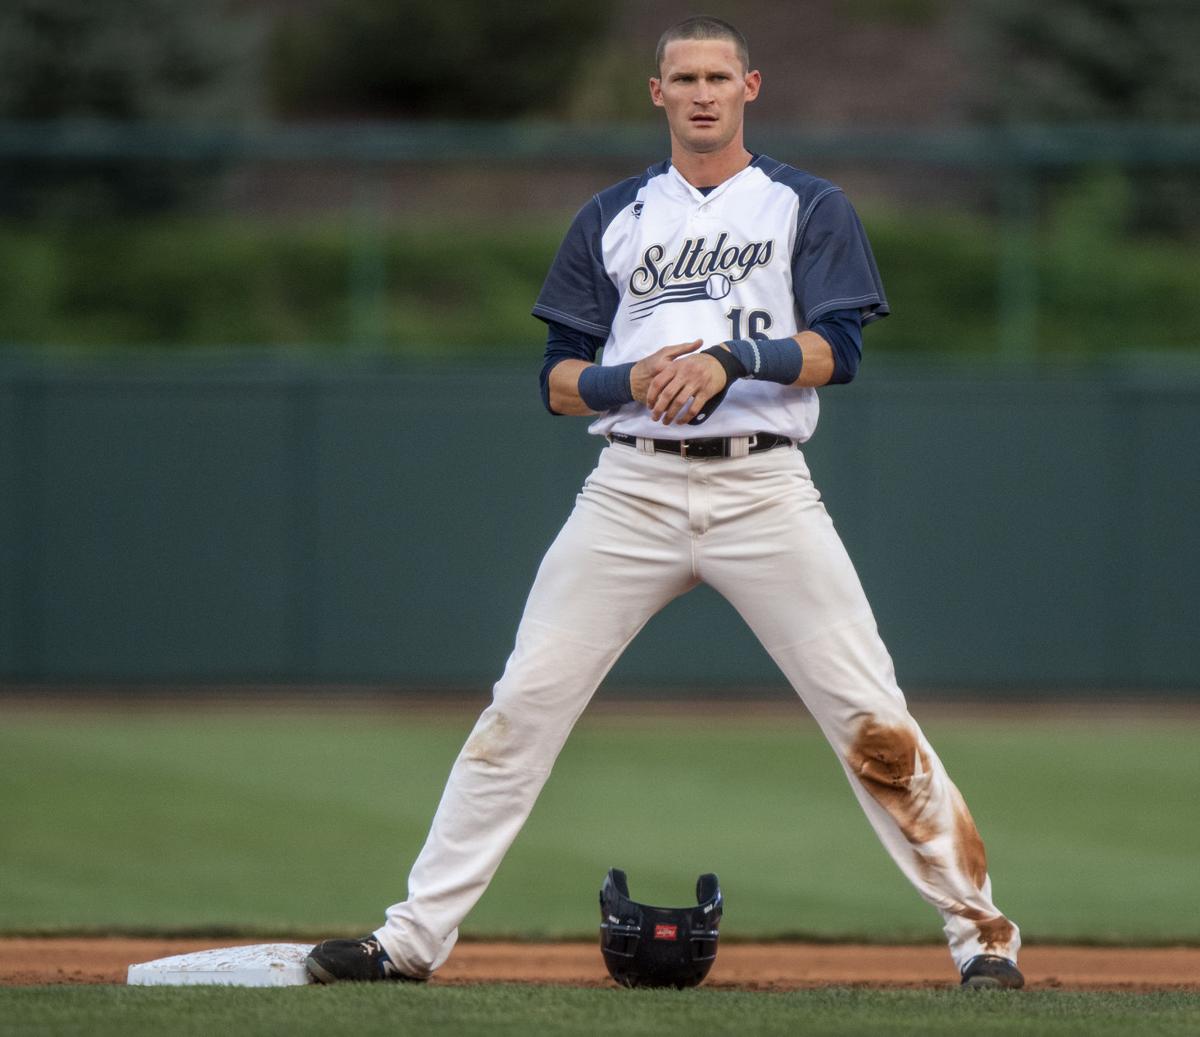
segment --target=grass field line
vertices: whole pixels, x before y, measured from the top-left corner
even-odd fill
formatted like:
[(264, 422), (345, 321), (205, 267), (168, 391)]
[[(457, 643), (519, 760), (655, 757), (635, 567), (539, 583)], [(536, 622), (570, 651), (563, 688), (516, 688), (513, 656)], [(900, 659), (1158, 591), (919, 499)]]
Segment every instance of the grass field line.
[(627, 1037), (695, 1037), (699, 1035), (853, 1037), (885, 1033), (891, 1037), (1014, 1037), (1034, 1034), (1045, 1037), (1192, 1037), (1200, 1027), (1200, 994), (1188, 991), (1128, 992), (1053, 990), (974, 992), (967, 995), (950, 985), (941, 989), (886, 989), (838, 986), (786, 991), (751, 991), (702, 988), (691, 990), (633, 990), (497, 983), (452, 985), (438, 984), (360, 984), (268, 990), (207, 987), (44, 986), (0, 989), (0, 1032), (18, 1034), (88, 1034), (92, 1037), (160, 1037), (211, 1037), (212, 1033), (314, 1035), (352, 1033), (359, 1037), (403, 1033), (500, 1037), (588, 1037), (615, 1032)]

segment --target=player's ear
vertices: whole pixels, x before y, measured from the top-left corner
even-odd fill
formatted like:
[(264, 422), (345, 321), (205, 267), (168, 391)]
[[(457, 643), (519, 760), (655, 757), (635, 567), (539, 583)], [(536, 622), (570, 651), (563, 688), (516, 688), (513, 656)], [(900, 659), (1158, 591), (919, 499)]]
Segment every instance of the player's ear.
[(663, 107), (664, 105), (661, 80), (656, 77), (649, 77), (649, 90), (652, 102), (656, 106)]
[(747, 102), (755, 100), (759, 93), (761, 86), (761, 74), (759, 70), (751, 70), (746, 74), (745, 81), (745, 93), (744, 98)]

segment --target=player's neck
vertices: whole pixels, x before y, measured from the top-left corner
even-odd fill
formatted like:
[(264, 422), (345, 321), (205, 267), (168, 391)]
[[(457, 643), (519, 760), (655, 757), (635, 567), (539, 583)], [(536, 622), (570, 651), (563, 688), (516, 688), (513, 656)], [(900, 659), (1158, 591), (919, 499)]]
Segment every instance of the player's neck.
[(752, 157), (739, 138), (721, 151), (713, 153), (698, 153), (685, 150), (677, 145), (672, 148), (671, 163), (684, 179), (697, 188), (718, 186), (751, 164)]

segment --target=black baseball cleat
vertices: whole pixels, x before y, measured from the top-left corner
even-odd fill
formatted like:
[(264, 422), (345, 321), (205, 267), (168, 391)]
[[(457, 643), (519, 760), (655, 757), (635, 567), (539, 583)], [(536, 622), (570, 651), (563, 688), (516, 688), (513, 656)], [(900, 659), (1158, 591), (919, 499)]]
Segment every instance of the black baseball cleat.
[(1024, 984), (1024, 977), (1013, 961), (998, 955), (983, 954), (976, 956), (969, 960), (962, 970), (961, 986), (965, 988), (980, 989), (1020, 989)]
[(367, 982), (387, 980), (421, 981), (404, 974), (394, 965), (376, 937), (369, 935), (359, 939), (328, 939), (316, 945), (306, 958), (306, 966), (310, 974), (320, 983), (351, 982)]

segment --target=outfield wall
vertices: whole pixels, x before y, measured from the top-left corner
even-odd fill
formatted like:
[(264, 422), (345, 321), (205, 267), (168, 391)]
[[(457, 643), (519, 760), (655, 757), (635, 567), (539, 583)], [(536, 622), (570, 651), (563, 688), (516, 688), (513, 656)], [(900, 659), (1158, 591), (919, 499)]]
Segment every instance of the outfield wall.
[[(10, 357), (0, 365), (0, 677), (8, 681), (288, 681), (489, 684), (500, 672), (530, 580), (599, 447), (579, 419), (551, 418), (540, 408), (534, 371), (417, 369), (389, 361), (244, 358), (54, 362)], [(1172, 689), (1200, 687), (1200, 378), (1173, 365), (1046, 371), (875, 361), (852, 386), (824, 390), (821, 427), (805, 454), (865, 583), (904, 685)], [(626, 683), (772, 683), (778, 673), (729, 607), (702, 587), (652, 621), (609, 679)]]

